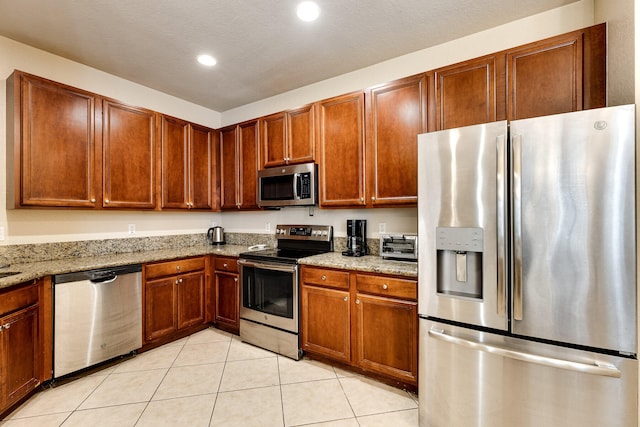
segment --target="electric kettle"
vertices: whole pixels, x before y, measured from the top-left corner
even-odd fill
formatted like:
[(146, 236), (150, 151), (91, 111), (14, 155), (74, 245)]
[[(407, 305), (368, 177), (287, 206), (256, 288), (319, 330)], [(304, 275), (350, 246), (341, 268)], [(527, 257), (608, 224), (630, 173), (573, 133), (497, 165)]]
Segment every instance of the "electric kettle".
[(214, 244), (218, 245), (225, 244), (224, 231), (223, 227), (218, 226), (214, 226), (216, 227), (209, 228), (207, 232), (207, 239), (210, 244), (214, 245)]

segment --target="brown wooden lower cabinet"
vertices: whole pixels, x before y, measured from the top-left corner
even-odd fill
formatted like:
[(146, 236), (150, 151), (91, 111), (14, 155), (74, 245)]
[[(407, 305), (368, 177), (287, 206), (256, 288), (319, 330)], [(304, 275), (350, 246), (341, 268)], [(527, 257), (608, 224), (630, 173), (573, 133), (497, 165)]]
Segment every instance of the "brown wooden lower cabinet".
[[(0, 415), (9, 408), (13, 406), (31, 393), (43, 382), (51, 378), (51, 358), (48, 354), (52, 353), (51, 339), (44, 338), (51, 335), (51, 327), (45, 320), (51, 320), (51, 278), (47, 278), (17, 286), (0, 293)], [(47, 291), (43, 289), (46, 285)]]
[(358, 342), (355, 357), (355, 363), (364, 369), (381, 373), (397, 378), (412, 384), (417, 383), (418, 348), (417, 350), (418, 322), (417, 302), (374, 296), (358, 293), (356, 297), (356, 323), (355, 332)]
[(351, 331), (349, 292), (340, 290), (324, 288), (316, 286), (308, 286), (302, 285), (301, 294), (303, 350), (327, 356), (337, 361), (349, 363), (351, 359), (350, 343)]
[(239, 275), (236, 257), (215, 257), (214, 287), (215, 299), (215, 323), (219, 328), (235, 334), (239, 334), (239, 320), (240, 288)]
[(208, 256), (197, 257), (179, 260), (147, 264), (144, 267), (144, 343), (148, 344), (157, 340), (169, 337), (192, 326), (203, 325), (205, 321), (205, 306), (206, 268), (208, 264)]
[(301, 347), (310, 355), (347, 365), (363, 372), (387, 379), (393, 384), (413, 388), (417, 387), (418, 341), (417, 280), (399, 277), (305, 266), (301, 267)]

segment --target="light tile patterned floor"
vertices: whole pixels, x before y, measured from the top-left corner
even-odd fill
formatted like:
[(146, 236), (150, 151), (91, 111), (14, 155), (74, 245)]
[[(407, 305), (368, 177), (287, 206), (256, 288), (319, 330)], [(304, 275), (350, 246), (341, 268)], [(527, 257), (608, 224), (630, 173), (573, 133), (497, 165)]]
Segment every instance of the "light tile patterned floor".
[(241, 342), (239, 338), (210, 327), (186, 338), (142, 354), (90, 375), (38, 393), (10, 415), (1, 425), (5, 427), (136, 426), (197, 426), (287, 427), (292, 426), (375, 427), (379, 426), (418, 427), (417, 396), (343, 370), (310, 360), (295, 361)]

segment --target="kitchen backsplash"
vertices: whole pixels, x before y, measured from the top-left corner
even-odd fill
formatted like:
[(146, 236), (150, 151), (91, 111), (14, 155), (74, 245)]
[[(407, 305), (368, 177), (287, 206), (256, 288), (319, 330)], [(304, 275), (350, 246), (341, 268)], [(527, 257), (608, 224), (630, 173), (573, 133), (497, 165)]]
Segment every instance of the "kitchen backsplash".
[[(207, 244), (206, 232), (201, 234), (191, 234), (115, 239), (110, 239), (64, 242), (29, 244), (0, 246), (0, 265), (45, 261), (81, 257), (87, 257), (145, 251), (169, 249)], [(247, 246), (262, 244), (272, 247), (276, 245), (275, 235), (270, 234), (248, 233), (224, 233), (227, 244)], [(334, 237), (334, 251), (339, 252), (346, 250), (346, 237)], [(366, 239), (371, 255), (379, 255), (379, 241), (375, 239)]]

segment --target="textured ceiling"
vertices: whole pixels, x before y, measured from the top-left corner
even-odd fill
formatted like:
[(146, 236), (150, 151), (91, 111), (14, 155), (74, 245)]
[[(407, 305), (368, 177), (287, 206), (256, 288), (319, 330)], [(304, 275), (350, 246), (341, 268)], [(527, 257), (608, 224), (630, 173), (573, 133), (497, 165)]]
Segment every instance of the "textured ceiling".
[[(0, 35), (56, 54), (220, 112), (470, 34), (577, 1), (569, 0), (316, 0), (321, 9), (320, 19), (312, 23), (299, 22), (295, 14), (296, 0), (0, 0)], [(212, 68), (204, 68), (195, 61), (195, 56), (205, 51), (216, 57), (219, 64)]]

